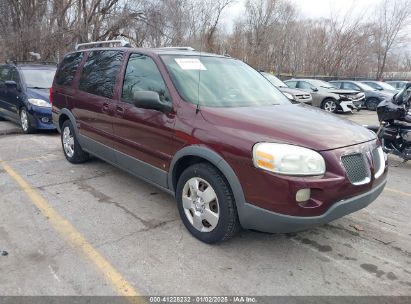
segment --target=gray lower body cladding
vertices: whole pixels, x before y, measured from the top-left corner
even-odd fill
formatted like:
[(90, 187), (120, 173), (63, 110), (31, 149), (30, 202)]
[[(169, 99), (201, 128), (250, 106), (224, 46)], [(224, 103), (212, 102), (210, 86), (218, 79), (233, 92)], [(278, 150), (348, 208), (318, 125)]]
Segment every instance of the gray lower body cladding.
[(362, 194), (351, 198), (334, 203), (325, 213), (319, 216), (309, 217), (298, 217), (275, 213), (258, 207), (254, 205), (246, 203), (243, 207), (242, 218), (242, 225), (244, 228), (273, 233), (283, 233), (296, 232), (308, 229), (315, 226), (325, 224), (366, 207), (374, 201), (382, 192), (386, 184), (386, 179), (383, 182), (368, 192)]

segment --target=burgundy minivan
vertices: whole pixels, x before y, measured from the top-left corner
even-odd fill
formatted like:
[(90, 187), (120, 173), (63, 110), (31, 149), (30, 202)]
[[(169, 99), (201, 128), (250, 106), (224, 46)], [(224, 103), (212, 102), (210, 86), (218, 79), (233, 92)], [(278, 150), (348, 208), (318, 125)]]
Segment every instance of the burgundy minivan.
[(387, 160), (375, 135), (357, 124), (302, 104), (294, 105), (259, 73), (241, 61), (229, 57), (195, 52), (185, 48), (143, 49), (117, 47), (113, 48), (89, 48), (67, 54), (59, 66), (51, 92), (53, 108), (53, 120), (60, 132), (64, 154), (70, 163), (81, 163), (94, 155), (163, 189), (176, 197), (181, 218), (188, 230), (201, 241), (213, 243), (229, 239), (242, 227), (267, 232), (293, 232), (329, 222), (365, 207), (377, 198), (386, 184)]

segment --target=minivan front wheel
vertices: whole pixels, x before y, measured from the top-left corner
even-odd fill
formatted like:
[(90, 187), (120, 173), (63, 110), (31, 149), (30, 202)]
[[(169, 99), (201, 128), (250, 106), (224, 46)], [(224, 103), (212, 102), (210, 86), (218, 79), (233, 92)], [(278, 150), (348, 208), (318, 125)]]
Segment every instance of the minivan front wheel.
[(73, 126), (70, 120), (66, 120), (62, 125), (61, 130), (61, 139), (63, 151), (65, 156), (68, 161), (75, 164), (84, 162), (89, 159), (89, 154), (83, 151), (76, 137)]
[(233, 195), (226, 180), (218, 170), (209, 164), (204, 163), (200, 163), (188, 167), (182, 174), (179, 179), (177, 184), (176, 195), (180, 216), (185, 226), (193, 236), (206, 243), (215, 243), (227, 240), (234, 236), (239, 230), (239, 222)]

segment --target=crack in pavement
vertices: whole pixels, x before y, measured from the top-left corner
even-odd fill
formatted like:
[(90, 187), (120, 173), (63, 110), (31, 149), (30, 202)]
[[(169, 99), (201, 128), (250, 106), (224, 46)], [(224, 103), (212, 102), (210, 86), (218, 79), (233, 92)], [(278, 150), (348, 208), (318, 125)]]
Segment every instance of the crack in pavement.
[(165, 226), (166, 224), (178, 221), (180, 219), (170, 219), (172, 220), (167, 220), (159, 223), (159, 224), (154, 227), (140, 229), (122, 236), (119, 238), (112, 240), (103, 242), (95, 245), (95, 248), (100, 248), (108, 244), (114, 244), (118, 243), (127, 238), (135, 235), (142, 232), (145, 232), (153, 230), (157, 228)]
[(132, 217), (140, 222), (144, 225), (146, 230), (149, 230), (157, 228), (167, 223), (167, 221), (147, 220), (142, 218), (124, 206), (114, 200), (109, 196), (98, 190), (86, 183), (79, 184), (74, 182), (79, 188), (79, 189), (87, 192), (97, 199), (99, 202), (113, 205), (122, 210), (128, 215)]
[(88, 177), (80, 178), (73, 180), (66, 181), (62, 182), (56, 183), (47, 184), (35, 187), (33, 187), (33, 188), (41, 190), (46, 191), (45, 187), (52, 187), (60, 185), (71, 184), (69, 183), (75, 184), (78, 182), (90, 180), (96, 178), (108, 176), (112, 175), (114, 173), (108, 172), (103, 172), (100, 174), (98, 174), (94, 176)]

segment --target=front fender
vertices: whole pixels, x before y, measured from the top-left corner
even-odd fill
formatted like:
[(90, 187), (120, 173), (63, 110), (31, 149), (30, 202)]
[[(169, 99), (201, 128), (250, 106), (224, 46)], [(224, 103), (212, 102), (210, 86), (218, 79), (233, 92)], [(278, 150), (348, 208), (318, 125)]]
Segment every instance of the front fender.
[(184, 148), (177, 152), (174, 156), (171, 162), (168, 178), (168, 187), (174, 194), (175, 192), (173, 180), (177, 162), (187, 156), (195, 156), (206, 160), (218, 168), (225, 177), (229, 184), (235, 199), (237, 209), (239, 217), (241, 224), (244, 213), (244, 209), (246, 202), (243, 190), (239, 180), (235, 172), (227, 162), (221, 155), (207, 147), (202, 145), (193, 145)]

